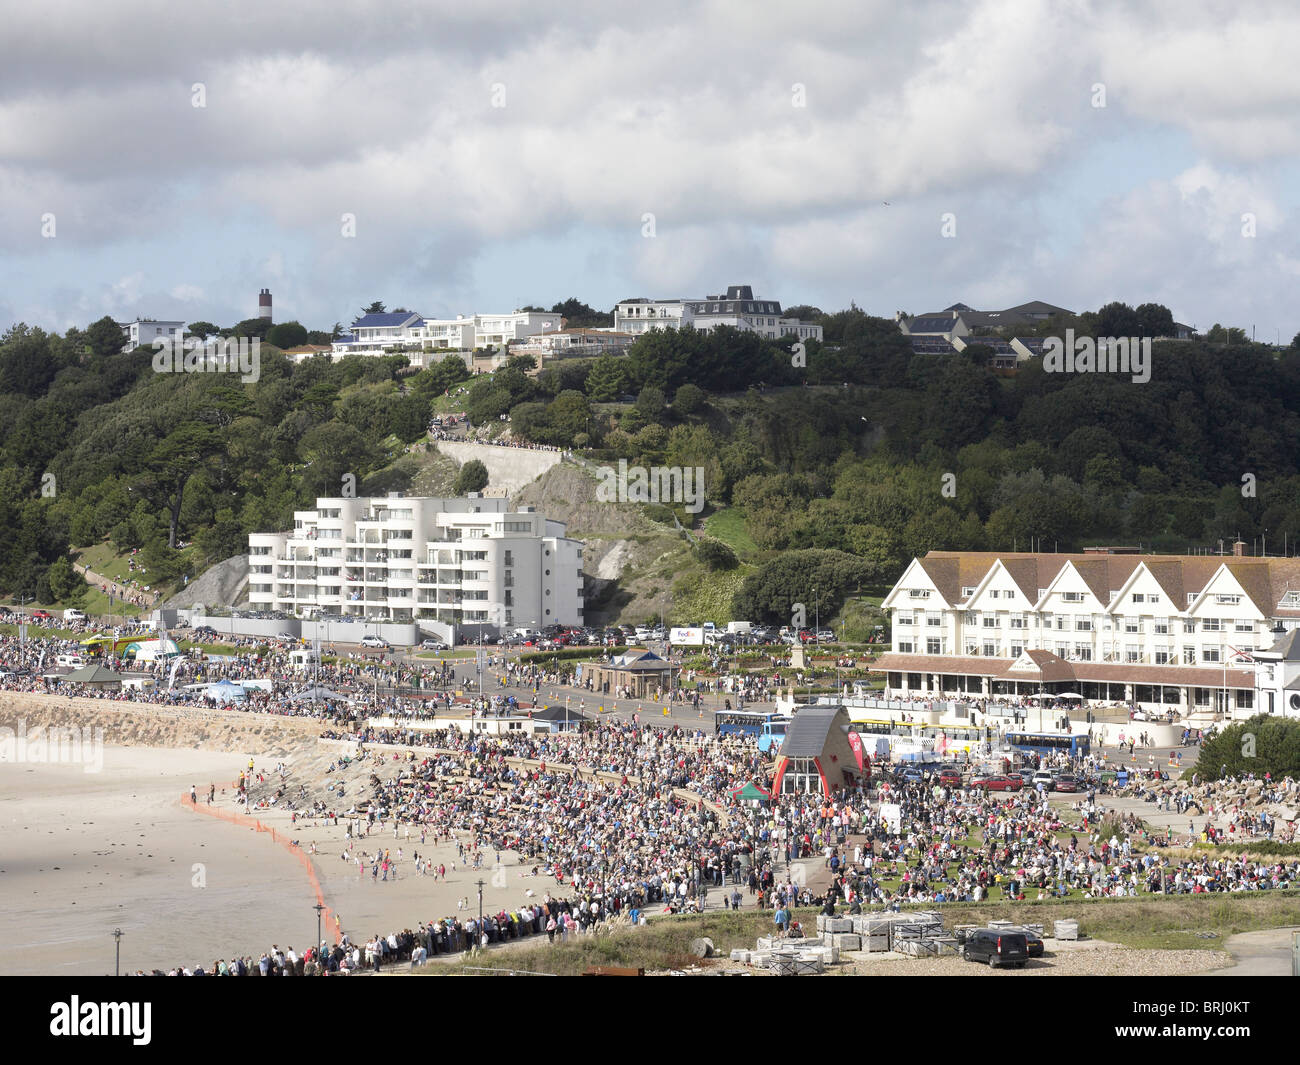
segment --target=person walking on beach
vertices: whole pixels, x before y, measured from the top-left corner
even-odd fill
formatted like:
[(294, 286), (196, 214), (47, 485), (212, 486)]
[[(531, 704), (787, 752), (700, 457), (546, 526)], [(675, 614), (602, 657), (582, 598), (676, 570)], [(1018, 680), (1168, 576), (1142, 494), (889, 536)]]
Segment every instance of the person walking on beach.
[(207, 805), (212, 805), (215, 797), (215, 783), (210, 784), (207, 801)]
[(196, 786), (192, 785), (191, 790), (191, 799), (192, 805), (197, 805), (197, 795)]

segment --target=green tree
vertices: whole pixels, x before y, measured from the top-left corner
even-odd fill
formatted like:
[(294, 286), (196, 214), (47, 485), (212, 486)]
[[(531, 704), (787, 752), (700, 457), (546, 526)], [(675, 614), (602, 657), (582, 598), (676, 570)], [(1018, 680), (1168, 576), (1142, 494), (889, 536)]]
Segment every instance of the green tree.
[(617, 400), (627, 391), (627, 376), (622, 358), (606, 354), (594, 360), (586, 382), (586, 392), (592, 400), (598, 402), (606, 402)]
[(285, 350), (305, 344), (308, 339), (308, 330), (296, 320), (273, 325), (267, 332), (265, 338), (266, 342), (279, 348)]
[(86, 335), (92, 354), (101, 358), (115, 355), (122, 351), (126, 340), (121, 328), (111, 317), (106, 316), (87, 327)]
[(674, 395), (673, 406), (674, 412), (680, 415), (689, 416), (700, 413), (707, 406), (708, 400), (707, 393), (697, 385), (688, 382), (679, 387)]
[(195, 336), (201, 339), (205, 339), (209, 336), (214, 335), (220, 332), (219, 328), (211, 322), (203, 321), (196, 321), (188, 324), (185, 328), (185, 332), (189, 335)]
[(453, 488), (453, 496), (464, 496), (472, 492), (480, 492), (489, 484), (489, 473), (484, 463), (476, 459), (472, 459), (464, 464), (458, 473)]

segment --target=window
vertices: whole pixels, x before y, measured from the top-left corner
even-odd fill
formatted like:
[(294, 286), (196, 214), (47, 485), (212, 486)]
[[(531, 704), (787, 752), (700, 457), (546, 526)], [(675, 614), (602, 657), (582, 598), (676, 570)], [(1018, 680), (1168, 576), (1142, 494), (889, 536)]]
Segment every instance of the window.
[(1167, 650), (1158, 650), (1154, 652), (1154, 660), (1157, 665), (1164, 665), (1169, 663), (1170, 659), (1170, 652)]
[(913, 617), (910, 615), (903, 615), (899, 614), (896, 618), (895, 624), (899, 626), (913, 626)]
[(1062, 599), (1067, 602), (1083, 602), (1083, 593), (1079, 592), (1062, 592)]
[(1183, 664), (1188, 665), (1195, 665), (1196, 661), (1196, 655), (1195, 648), (1189, 647), (1182, 648)]
[(989, 591), (990, 598), (995, 599), (999, 599), (999, 590), (993, 589)]
[(1242, 596), (1235, 594), (1216, 594), (1215, 599), (1216, 604), (1225, 604), (1234, 605), (1240, 602)]
[(1074, 647), (1074, 655), (1076, 659), (1083, 661), (1092, 661), (1092, 648), (1087, 644), (1076, 644)]
[(1160, 602), (1160, 598), (1158, 594), (1149, 594), (1147, 600), (1150, 604), (1157, 604)]
[(1206, 663), (1218, 663), (1220, 660), (1220, 652), (1218, 647), (1208, 647), (1203, 649), (1203, 661)]
[(1091, 631), (1092, 627), (1092, 621), (1089, 619), (1076, 619), (1075, 626), (1076, 631)]
[(1153, 624), (1153, 633), (1160, 635), (1167, 635), (1169, 631), (1169, 626), (1167, 621), (1155, 621)]
[(985, 616), (982, 620), (983, 628), (997, 628), (999, 623), (997, 616)]
[(1025, 618), (1019, 614), (1010, 616), (1009, 624), (1012, 629), (1021, 629), (1025, 628)]
[(1221, 621), (1217, 618), (1205, 618), (1202, 623), (1203, 627), (1203, 631), (1212, 632), (1220, 631), (1221, 627)]
[(940, 627), (942, 623), (942, 617), (931, 615), (926, 618), (927, 627)]
[(899, 641), (897, 645), (898, 651), (901, 653), (912, 653), (914, 645), (913, 645), (912, 641)]
[(1014, 643), (1010, 644), (1010, 653), (1012, 657), (1018, 658), (1023, 652), (1023, 645)]
[(1141, 622), (1136, 619), (1125, 619), (1124, 626), (1125, 633), (1132, 634), (1142, 633), (1143, 629)]
[(1130, 663), (1136, 663), (1141, 661), (1142, 654), (1140, 645), (1128, 644), (1125, 649), (1126, 655), (1126, 661)]
[(1195, 626), (1195, 619), (1186, 619), (1183, 624), (1183, 629), (1184, 633), (1193, 633), (1196, 631)]
[(910, 598), (917, 599), (928, 599), (930, 596), (930, 591), (927, 589), (910, 589), (909, 594)]
[(935, 638), (929, 638), (926, 642), (926, 654), (937, 655), (942, 653), (942, 640)]
[(1244, 633), (1255, 633), (1255, 625), (1253, 622), (1245, 621), (1237, 621), (1234, 626), (1234, 631)]
[(975, 593), (975, 588), (971, 586), (966, 586), (962, 588), (962, 598), (968, 598)]

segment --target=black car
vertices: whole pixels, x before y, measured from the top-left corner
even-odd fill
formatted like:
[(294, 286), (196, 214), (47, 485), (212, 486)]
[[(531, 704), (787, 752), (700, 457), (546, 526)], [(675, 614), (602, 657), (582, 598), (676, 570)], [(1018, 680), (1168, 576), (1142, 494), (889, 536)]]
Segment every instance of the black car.
[(1029, 929), (1017, 927), (1012, 929), (1006, 930), (1023, 935), (1027, 943), (1027, 953), (1030, 958), (1042, 957), (1044, 953), (1044, 944), (1041, 937)]
[(965, 960), (986, 963), (992, 968), (1007, 966), (1023, 968), (1030, 954), (1025, 933), (994, 929), (979, 929), (967, 933), (962, 948), (962, 955)]

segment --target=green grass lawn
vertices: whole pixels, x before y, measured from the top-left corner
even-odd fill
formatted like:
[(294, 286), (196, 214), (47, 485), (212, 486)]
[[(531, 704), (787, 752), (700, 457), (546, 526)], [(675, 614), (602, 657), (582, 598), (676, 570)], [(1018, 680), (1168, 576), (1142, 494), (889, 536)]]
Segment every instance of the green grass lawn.
[(725, 508), (711, 515), (705, 520), (704, 529), (707, 535), (727, 543), (741, 557), (753, 554), (759, 549), (749, 536), (742, 512), (736, 508)]

